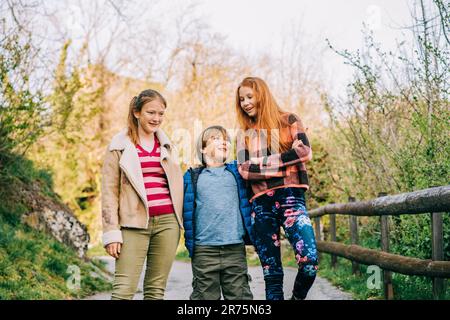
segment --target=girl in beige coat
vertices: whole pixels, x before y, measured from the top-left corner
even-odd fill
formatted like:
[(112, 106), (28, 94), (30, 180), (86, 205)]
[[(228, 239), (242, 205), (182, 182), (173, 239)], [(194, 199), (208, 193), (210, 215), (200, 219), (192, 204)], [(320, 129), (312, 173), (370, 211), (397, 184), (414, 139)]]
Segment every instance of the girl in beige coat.
[(145, 260), (147, 260), (144, 284), (144, 299), (163, 299), (168, 276), (176, 253), (182, 226), (183, 184), (181, 168), (178, 163), (175, 149), (164, 132), (160, 128), (167, 105), (162, 95), (153, 90), (145, 90), (131, 100), (129, 111), (128, 127), (114, 136), (106, 151), (102, 173), (102, 204), (103, 244), (107, 252), (116, 259), (116, 264), (112, 299), (132, 299), (135, 293)]

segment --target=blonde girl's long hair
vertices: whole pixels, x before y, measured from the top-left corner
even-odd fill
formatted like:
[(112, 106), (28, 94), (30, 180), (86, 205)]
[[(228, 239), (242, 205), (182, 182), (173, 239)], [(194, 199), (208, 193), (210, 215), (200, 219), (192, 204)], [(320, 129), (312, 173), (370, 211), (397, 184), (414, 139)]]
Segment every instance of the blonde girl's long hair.
[[(270, 151), (271, 149), (272, 140), (279, 142), (280, 153), (290, 149), (292, 141), (289, 141), (288, 137), (282, 134), (283, 123), (282, 120), (282, 116), (285, 112), (278, 105), (270, 91), (268, 86), (265, 81), (257, 77), (245, 77), (239, 85), (236, 91), (236, 97), (235, 104), (238, 121), (241, 129), (245, 131), (253, 128), (257, 130), (266, 129), (267, 131), (267, 145)], [(239, 89), (244, 86), (252, 89), (255, 95), (257, 115), (256, 120), (248, 116), (241, 107), (240, 102)], [(246, 137), (245, 142), (247, 148), (250, 148), (247, 135)], [(278, 135), (273, 138), (272, 135)]]
[(163, 104), (166, 109), (167, 107), (167, 103), (164, 97), (160, 93), (155, 90), (149, 89), (143, 91), (137, 96), (133, 97), (129, 105), (128, 122), (128, 135), (133, 143), (136, 145), (139, 143), (138, 128), (138, 119), (134, 115), (135, 112), (141, 112), (143, 106), (147, 103), (157, 99)]

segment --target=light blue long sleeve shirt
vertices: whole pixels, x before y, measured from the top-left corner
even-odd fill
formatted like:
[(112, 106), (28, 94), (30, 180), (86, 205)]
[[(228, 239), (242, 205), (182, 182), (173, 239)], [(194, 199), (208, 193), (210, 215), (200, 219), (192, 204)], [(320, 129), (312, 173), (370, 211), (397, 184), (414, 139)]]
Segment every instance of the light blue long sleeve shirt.
[(216, 168), (205, 168), (200, 175), (197, 183), (195, 225), (195, 241), (197, 245), (223, 245), (243, 243), (243, 238), (245, 231), (239, 205), (239, 201), (238, 188), (235, 177), (224, 166)]

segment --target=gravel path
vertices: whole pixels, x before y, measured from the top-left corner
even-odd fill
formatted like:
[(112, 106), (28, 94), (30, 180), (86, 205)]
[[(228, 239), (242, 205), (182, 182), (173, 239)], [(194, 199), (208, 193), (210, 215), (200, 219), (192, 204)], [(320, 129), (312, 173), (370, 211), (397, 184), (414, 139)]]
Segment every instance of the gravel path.
[[(165, 295), (165, 300), (187, 300), (192, 290), (191, 284), (192, 274), (190, 263), (174, 261), (169, 277)], [(325, 279), (317, 277), (307, 297), (307, 300), (352, 300), (351, 295), (336, 288)], [(252, 279), (250, 286), (252, 292), (255, 300), (265, 300), (264, 287), (264, 282), (261, 267), (249, 267), (249, 273)], [(286, 300), (290, 297), (297, 269), (284, 267), (284, 290)], [(108, 300), (112, 297), (110, 292), (104, 292), (89, 297), (85, 300)], [(115, 260), (111, 257), (103, 256), (98, 258), (107, 263), (107, 268), (110, 272), (114, 273), (114, 266)], [(143, 300), (142, 290), (144, 271), (139, 282), (138, 290), (134, 298), (136, 300)]]

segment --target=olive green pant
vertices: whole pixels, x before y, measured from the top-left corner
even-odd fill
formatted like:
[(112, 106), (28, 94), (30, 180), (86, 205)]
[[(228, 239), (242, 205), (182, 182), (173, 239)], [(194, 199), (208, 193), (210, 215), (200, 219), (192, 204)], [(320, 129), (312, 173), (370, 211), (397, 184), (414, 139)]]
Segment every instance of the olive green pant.
[(235, 245), (213, 246), (206, 246), (196, 245), (194, 249), (194, 255), (192, 260), (193, 280), (193, 291), (190, 297), (191, 300), (219, 300), (222, 295), (225, 300), (251, 300), (253, 297), (249, 285), (249, 278), (246, 257), (245, 244), (233, 244)]
[(173, 263), (180, 237), (180, 229), (178, 223), (174, 214), (166, 214), (164, 215), (150, 217), (148, 229), (121, 228), (123, 243), (119, 257), (116, 261), (112, 297), (113, 300), (126, 299), (133, 299), (136, 292), (141, 273), (144, 265), (145, 259), (147, 259), (143, 289), (145, 300), (163, 299), (169, 273)]

